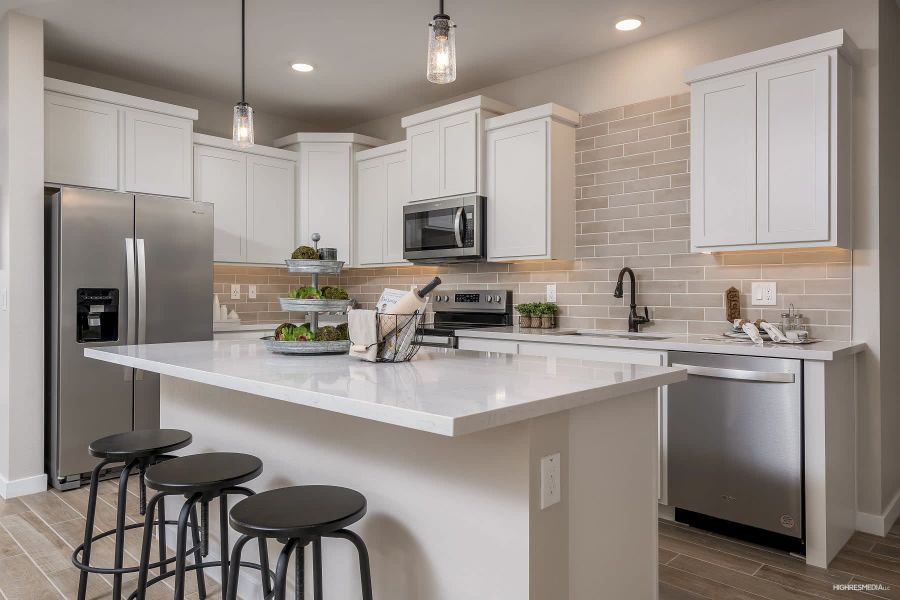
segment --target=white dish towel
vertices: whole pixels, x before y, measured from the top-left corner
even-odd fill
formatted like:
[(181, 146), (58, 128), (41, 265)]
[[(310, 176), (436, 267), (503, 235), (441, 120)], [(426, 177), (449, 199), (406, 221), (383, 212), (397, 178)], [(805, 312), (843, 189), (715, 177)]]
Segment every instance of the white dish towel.
[(353, 309), (348, 312), (348, 331), (351, 342), (350, 355), (370, 362), (376, 362), (378, 346), (376, 311), (370, 310)]

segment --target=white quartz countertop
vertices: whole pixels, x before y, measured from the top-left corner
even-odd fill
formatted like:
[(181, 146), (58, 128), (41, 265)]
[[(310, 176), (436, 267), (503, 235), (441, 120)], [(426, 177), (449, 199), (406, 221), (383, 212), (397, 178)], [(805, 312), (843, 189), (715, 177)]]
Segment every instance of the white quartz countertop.
[(468, 434), (686, 380), (686, 373), (683, 369), (567, 359), (423, 349), (410, 363), (368, 363), (345, 355), (315, 356), (288, 356), (271, 354), (256, 340), (215, 340), (196, 342), (122, 346), (84, 349), (87, 357), (196, 382), (290, 402), (342, 414), (448, 436)]
[(457, 330), (456, 335), (460, 337), (531, 342), (536, 342), (673, 351), (698, 352), (828, 361), (863, 351), (867, 346), (861, 342), (822, 341), (804, 345), (787, 345), (768, 342), (761, 346), (745, 341), (737, 341), (727, 338), (711, 340), (709, 335), (683, 335), (656, 333), (650, 335), (666, 336), (666, 339), (630, 339), (584, 335), (572, 335), (576, 329), (521, 329), (517, 327), (488, 328)]

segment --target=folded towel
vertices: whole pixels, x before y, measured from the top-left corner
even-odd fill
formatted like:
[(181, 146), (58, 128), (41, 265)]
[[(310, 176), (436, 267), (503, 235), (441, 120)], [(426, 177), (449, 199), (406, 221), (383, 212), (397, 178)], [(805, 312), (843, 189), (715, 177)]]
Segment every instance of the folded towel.
[(378, 346), (378, 339), (376, 317), (376, 311), (370, 310), (353, 309), (348, 312), (348, 331), (351, 344), (350, 355), (371, 362), (376, 362)]
[(788, 337), (785, 334), (779, 327), (773, 324), (764, 321), (761, 322), (761, 326), (769, 335), (772, 341), (779, 343), (784, 343), (789, 341)]
[(754, 323), (748, 323), (750, 322), (742, 324), (742, 329), (750, 338), (755, 344), (759, 345), (763, 345), (764, 341)]

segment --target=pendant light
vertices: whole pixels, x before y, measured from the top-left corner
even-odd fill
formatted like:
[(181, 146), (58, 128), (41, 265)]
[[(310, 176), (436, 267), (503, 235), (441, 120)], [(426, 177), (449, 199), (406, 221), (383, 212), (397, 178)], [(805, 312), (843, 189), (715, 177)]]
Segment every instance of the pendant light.
[(456, 25), (444, 11), (444, 0), (439, 0), (439, 13), (435, 15), (429, 25), (427, 71), (427, 80), (433, 83), (444, 84), (453, 82), (456, 78), (456, 62), (455, 33)]
[(254, 146), (253, 114), (253, 109), (245, 100), (245, 0), (241, 0), (241, 101), (234, 106), (233, 121), (233, 144), (238, 147), (243, 148)]

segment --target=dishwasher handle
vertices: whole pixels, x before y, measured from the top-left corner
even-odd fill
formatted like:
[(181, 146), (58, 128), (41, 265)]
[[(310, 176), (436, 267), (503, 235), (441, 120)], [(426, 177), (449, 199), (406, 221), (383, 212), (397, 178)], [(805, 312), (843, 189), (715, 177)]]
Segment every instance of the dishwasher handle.
[(672, 368), (684, 368), (689, 375), (746, 381), (781, 383), (795, 383), (795, 374), (788, 372), (770, 372), (754, 371), (726, 368), (720, 368), (672, 363)]

